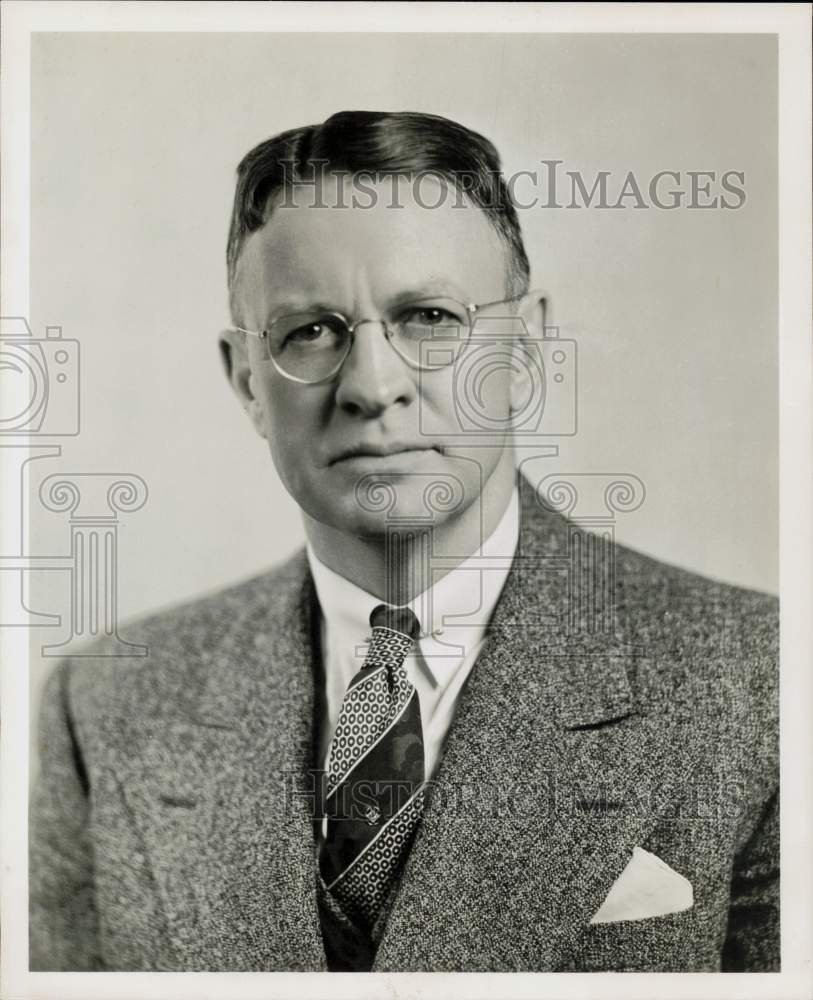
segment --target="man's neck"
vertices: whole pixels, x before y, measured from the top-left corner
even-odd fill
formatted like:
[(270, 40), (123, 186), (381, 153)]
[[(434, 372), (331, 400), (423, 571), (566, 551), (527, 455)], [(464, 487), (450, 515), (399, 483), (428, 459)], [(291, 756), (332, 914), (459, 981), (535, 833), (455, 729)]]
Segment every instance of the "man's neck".
[[(516, 485), (516, 474), (510, 475), (492, 475), (479, 497), (457, 516), (432, 527), (414, 527), (368, 537), (351, 535), (304, 515), (304, 521), (307, 538), (316, 557), (327, 567), (369, 593), (390, 604), (403, 605), (427, 590), (448, 572), (471, 556), (494, 531), (507, 510)], [(443, 559), (443, 566), (438, 566), (438, 558)]]

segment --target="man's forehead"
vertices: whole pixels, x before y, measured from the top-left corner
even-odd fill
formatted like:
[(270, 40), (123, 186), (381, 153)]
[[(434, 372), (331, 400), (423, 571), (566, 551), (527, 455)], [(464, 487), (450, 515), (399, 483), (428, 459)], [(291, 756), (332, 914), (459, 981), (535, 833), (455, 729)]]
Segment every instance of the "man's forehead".
[(506, 268), (506, 248), (485, 213), (454, 188), (427, 174), (419, 178), (387, 177), (378, 181), (346, 175), (342, 178), (328, 177), (319, 189), (310, 184), (297, 185), (278, 195), (267, 224), (246, 238), (239, 269), (251, 288), (258, 280), (288, 289), (293, 285), (302, 292), (323, 291), (326, 283), (350, 281), (359, 268), (386, 283), (447, 279), (474, 292), (485, 283), (501, 290)]
[(438, 214), (453, 213), (461, 216), (482, 215), (480, 208), (448, 179), (436, 173), (427, 172), (397, 173), (375, 176), (363, 173), (337, 172), (325, 171), (307, 179), (291, 183), (274, 196), (275, 208), (308, 209), (316, 213), (308, 217), (320, 219), (323, 212), (333, 209), (342, 212), (358, 209), (360, 217), (375, 218), (382, 222), (396, 218), (405, 211), (430, 221)]

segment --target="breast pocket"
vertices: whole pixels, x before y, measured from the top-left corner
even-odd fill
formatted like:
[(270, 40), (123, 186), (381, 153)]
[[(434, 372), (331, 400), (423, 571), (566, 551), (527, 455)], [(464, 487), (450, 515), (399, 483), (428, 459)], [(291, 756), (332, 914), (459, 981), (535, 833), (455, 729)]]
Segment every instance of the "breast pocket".
[(627, 971), (672, 972), (719, 971), (719, 954), (696, 909), (692, 908), (681, 912), (635, 920), (625, 920), (588, 926), (581, 935), (574, 953), (574, 971)]

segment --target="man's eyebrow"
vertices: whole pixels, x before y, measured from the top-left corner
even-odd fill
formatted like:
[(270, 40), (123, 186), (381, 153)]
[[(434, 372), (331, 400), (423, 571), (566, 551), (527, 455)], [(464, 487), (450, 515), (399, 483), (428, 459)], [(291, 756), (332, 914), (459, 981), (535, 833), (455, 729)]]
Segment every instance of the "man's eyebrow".
[(392, 298), (387, 301), (389, 307), (397, 306), (412, 301), (437, 297), (452, 298), (467, 305), (470, 300), (469, 295), (453, 282), (449, 281), (434, 281), (404, 289), (399, 292)]
[(269, 310), (265, 318), (266, 327), (272, 322), (282, 316), (301, 313), (324, 312), (342, 312), (333, 304), (328, 304), (324, 301), (318, 299), (300, 298), (289, 298), (276, 303)]
[[(453, 299), (467, 305), (471, 299), (461, 288), (451, 281), (431, 281), (401, 290), (391, 297), (385, 300), (385, 309), (392, 309), (409, 302), (440, 297)], [(266, 316), (265, 323), (266, 327), (277, 318), (289, 314), (319, 312), (336, 312), (344, 314), (344, 310), (334, 303), (330, 303), (326, 300), (292, 297), (275, 303)]]

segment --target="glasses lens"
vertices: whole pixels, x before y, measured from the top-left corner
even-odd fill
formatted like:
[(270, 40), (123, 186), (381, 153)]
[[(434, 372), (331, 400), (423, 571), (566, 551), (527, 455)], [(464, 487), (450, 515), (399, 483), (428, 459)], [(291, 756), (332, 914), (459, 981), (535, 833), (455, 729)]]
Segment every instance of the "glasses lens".
[(273, 322), (269, 331), (268, 344), (271, 356), (281, 371), (294, 378), (306, 382), (316, 382), (328, 377), (338, 369), (350, 349), (351, 335), (344, 320), (340, 316), (328, 313), (298, 313), (281, 317)]
[(393, 345), (403, 357), (423, 368), (439, 368), (453, 363), (468, 339), (470, 331), (470, 320), (467, 307), (453, 299), (439, 298), (412, 302), (400, 308), (391, 324)]

